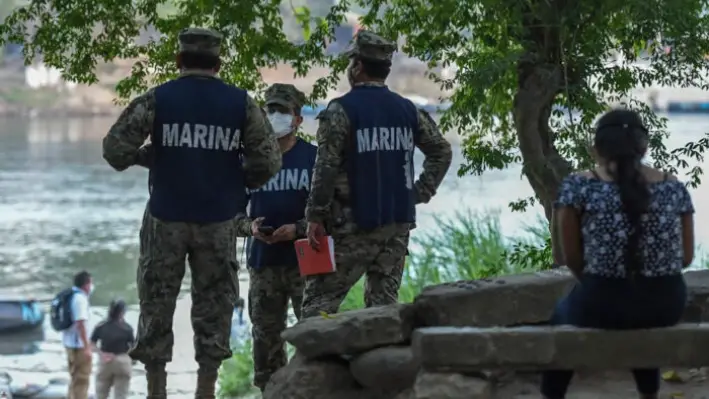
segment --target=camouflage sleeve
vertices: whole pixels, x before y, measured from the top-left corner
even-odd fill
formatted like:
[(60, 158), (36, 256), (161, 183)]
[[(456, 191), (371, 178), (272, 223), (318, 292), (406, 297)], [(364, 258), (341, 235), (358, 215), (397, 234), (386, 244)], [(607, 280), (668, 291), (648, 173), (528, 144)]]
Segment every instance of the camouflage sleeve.
[(111, 127), (103, 142), (103, 157), (115, 170), (122, 171), (138, 162), (139, 150), (151, 133), (153, 124), (155, 108), (155, 98), (153, 89), (133, 99)]
[(415, 144), (418, 149), (424, 154), (423, 170), (415, 183), (416, 194), (418, 203), (428, 203), (435, 194), (450, 166), (452, 161), (452, 151), (450, 143), (445, 139), (437, 126), (435, 122), (427, 112), (423, 110), (418, 110), (418, 118), (419, 134)]
[(249, 205), (250, 199), (250, 195), (247, 190), (245, 194), (245, 198), (246, 198), (244, 202), (246, 205), (243, 210), (240, 211), (235, 218), (236, 229), (237, 233), (237, 237), (248, 237), (252, 236), (251, 223), (252, 225), (253, 220), (248, 214), (247, 210)]
[(137, 152), (135, 164), (149, 169), (152, 165), (153, 161), (153, 152), (152, 143), (149, 142), (140, 147)]
[(238, 213), (235, 219), (237, 235), (237, 237), (248, 237), (252, 236), (251, 224), (253, 220), (245, 213), (241, 212), (242, 213)]
[(271, 126), (265, 117), (262, 110), (250, 96), (247, 99), (245, 132), (243, 134), (244, 160), (244, 168), (247, 188), (252, 189), (258, 188), (262, 186), (281, 169), (282, 161), (280, 148)]
[(349, 121), (347, 115), (341, 105), (336, 102), (331, 102), (326, 109), (317, 116), (319, 123), (317, 131), (317, 140), (318, 146), (310, 192), (306, 209), (306, 221), (322, 223), (330, 213), (330, 209), (334, 193), (334, 185), (342, 164), (346, 140), (349, 134)]

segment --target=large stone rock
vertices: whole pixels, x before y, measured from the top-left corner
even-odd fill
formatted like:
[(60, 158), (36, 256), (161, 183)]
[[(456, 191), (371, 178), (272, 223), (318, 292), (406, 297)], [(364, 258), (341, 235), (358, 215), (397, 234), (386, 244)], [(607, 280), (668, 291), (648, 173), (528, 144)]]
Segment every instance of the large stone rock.
[(348, 362), (338, 357), (332, 357), (315, 360), (310, 360), (297, 353), (289, 363), (274, 374), (267, 385), (262, 399), (327, 399), (345, 397), (355, 398), (361, 389), (350, 373)]
[(339, 313), (329, 318), (319, 317), (313, 317), (305, 319), (283, 332), (282, 337), (298, 349), (301, 354), (311, 358), (326, 355), (358, 354), (382, 346), (402, 344), (409, 341), (413, 325), (413, 307), (409, 305), (388, 305)]
[(350, 364), (350, 370), (355, 379), (362, 385), (368, 388), (380, 390), (397, 392), (413, 386), (420, 367), (419, 361), (415, 357), (410, 346), (393, 346), (378, 348), (355, 357)]
[(554, 306), (560, 297), (566, 293), (576, 281), (567, 271), (560, 269), (552, 271), (511, 275), (497, 278), (449, 283), (427, 288), (415, 300), (417, 322), (425, 326), (503, 326), (546, 322), (550, 319)]
[[(567, 293), (576, 281), (565, 268), (549, 271), (505, 276), (497, 278), (448, 283), (427, 288), (415, 299), (415, 305), (417, 324), (424, 326), (476, 326), (480, 327), (499, 326), (511, 326), (527, 324), (539, 324), (548, 322), (558, 300)], [(685, 272), (688, 289), (688, 305), (683, 320), (692, 322), (709, 321), (709, 270)]]
[(683, 320), (687, 322), (709, 322), (709, 270), (702, 270), (698, 271), (693, 271), (685, 273), (685, 278), (688, 288), (688, 301)]
[(488, 399), (492, 397), (492, 386), (488, 381), (455, 373), (437, 373), (421, 372), (416, 381), (414, 388), (414, 399)]
[(423, 369), (437, 371), (469, 371), (500, 368), (516, 370), (529, 368), (534, 369), (561, 368), (578, 369), (607, 369), (650, 368), (668, 366), (700, 367), (709, 364), (709, 324), (682, 324), (674, 327), (658, 329), (623, 331), (614, 331), (569, 327), (532, 326), (509, 328), (474, 328), (436, 327), (419, 329), (414, 332), (412, 345), (415, 353), (420, 359)]

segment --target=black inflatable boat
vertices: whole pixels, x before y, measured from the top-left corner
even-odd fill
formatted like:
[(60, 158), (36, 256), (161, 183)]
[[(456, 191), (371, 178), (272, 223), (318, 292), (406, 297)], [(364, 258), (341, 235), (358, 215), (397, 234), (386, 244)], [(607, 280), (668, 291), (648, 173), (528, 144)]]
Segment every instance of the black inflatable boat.
[(0, 334), (23, 332), (41, 328), (44, 322), (45, 314), (42, 304), (34, 300), (28, 299), (22, 299), (0, 298)]

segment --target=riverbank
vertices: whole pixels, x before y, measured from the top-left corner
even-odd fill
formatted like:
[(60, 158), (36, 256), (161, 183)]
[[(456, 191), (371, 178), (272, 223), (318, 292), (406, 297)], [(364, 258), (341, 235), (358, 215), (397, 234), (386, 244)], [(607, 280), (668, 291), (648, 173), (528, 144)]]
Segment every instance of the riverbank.
[[(99, 82), (93, 85), (67, 85), (61, 82), (51, 86), (32, 88), (27, 85), (22, 66), (11, 70), (0, 70), (0, 117), (61, 118), (73, 118), (115, 116), (123, 109), (115, 104), (116, 97), (115, 86), (122, 79), (130, 74), (133, 63), (129, 59), (114, 63), (97, 66), (97, 75)], [(437, 84), (425, 78), (425, 65), (412, 64), (394, 68), (388, 82), (393, 89), (405, 95), (414, 96), (426, 104), (437, 104), (443, 95)], [(263, 81), (267, 84), (288, 82), (293, 84), (306, 93), (310, 93), (316, 80), (329, 74), (330, 69), (319, 67), (313, 68), (306, 77), (295, 77), (295, 72), (290, 66), (281, 65), (277, 67), (261, 70)], [(340, 96), (348, 90), (348, 84), (343, 74), (336, 89), (329, 91), (322, 103), (326, 104), (328, 100)]]
[[(0, 70), (0, 117), (21, 117), (44, 118), (116, 116), (122, 108), (115, 104), (116, 95), (115, 86), (122, 79), (130, 74), (133, 64), (132, 60), (121, 60), (111, 64), (103, 64), (97, 67), (97, 76), (100, 82), (93, 85), (74, 85), (68, 86), (62, 83), (51, 87), (30, 88), (26, 83), (22, 68), (11, 70)], [(395, 64), (389, 77), (386, 82), (393, 90), (412, 99), (418, 106), (433, 109), (452, 95), (452, 90), (441, 90), (440, 86), (426, 77), (428, 71), (426, 65), (414, 60), (408, 62)], [(671, 104), (683, 103), (700, 104), (709, 104), (709, 91), (699, 88), (666, 87), (654, 85), (649, 87), (641, 87), (631, 90), (630, 95), (634, 98), (654, 107), (660, 111), (666, 111)], [(286, 64), (260, 71), (263, 81), (267, 84), (288, 82), (293, 84), (306, 93), (310, 93), (317, 79), (328, 76), (330, 72), (329, 68), (315, 67), (305, 77), (295, 77), (295, 70)], [(350, 88), (343, 73), (336, 88), (331, 89), (319, 103), (322, 106), (332, 99), (340, 96)]]
[(95, 85), (89, 86), (81, 85), (71, 88), (44, 88), (34, 89), (16, 84), (0, 88), (0, 117), (45, 118), (76, 118), (116, 116), (121, 108), (115, 105), (114, 100), (117, 96), (111, 87), (104, 85)]

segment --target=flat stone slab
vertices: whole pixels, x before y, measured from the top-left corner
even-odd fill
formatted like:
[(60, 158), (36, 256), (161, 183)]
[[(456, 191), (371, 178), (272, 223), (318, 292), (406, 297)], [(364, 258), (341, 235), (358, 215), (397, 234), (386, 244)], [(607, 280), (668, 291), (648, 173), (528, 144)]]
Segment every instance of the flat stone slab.
[[(418, 326), (473, 326), (477, 327), (510, 326), (529, 324), (540, 324), (548, 322), (556, 304), (572, 287), (577, 280), (565, 269), (503, 276), (498, 278), (464, 281), (443, 284), (426, 288), (416, 299), (414, 303)], [(709, 269), (684, 273), (688, 288), (688, 305), (683, 320), (694, 322), (709, 321)]]
[(691, 271), (684, 274), (688, 290), (688, 300), (683, 319), (686, 322), (709, 322), (709, 270), (700, 270), (698, 271)]
[(670, 367), (700, 367), (709, 365), (709, 324), (681, 324), (670, 328), (642, 330), (616, 331), (577, 328), (569, 326), (554, 327), (550, 326), (535, 326), (508, 328), (436, 327), (417, 329), (413, 335), (412, 346), (424, 369), (435, 371), (473, 371), (489, 369), (511, 369), (515, 370), (534, 369), (612, 369)]
[(407, 342), (410, 338), (413, 327), (413, 305), (401, 305), (397, 304), (349, 311), (332, 315), (327, 318), (318, 316), (304, 319), (282, 333), (282, 338), (294, 346), (303, 355), (309, 358), (314, 358), (326, 355), (353, 355), (368, 351), (382, 346), (397, 345)]
[(414, 388), (414, 399), (490, 399), (492, 396), (492, 387), (490, 382), (480, 379), (455, 373), (433, 373), (422, 371), (418, 376)]
[(487, 279), (453, 282), (427, 288), (414, 300), (418, 324), (426, 326), (502, 326), (539, 323), (548, 321), (558, 300), (571, 289), (576, 280), (565, 268), (552, 271), (519, 274)]

